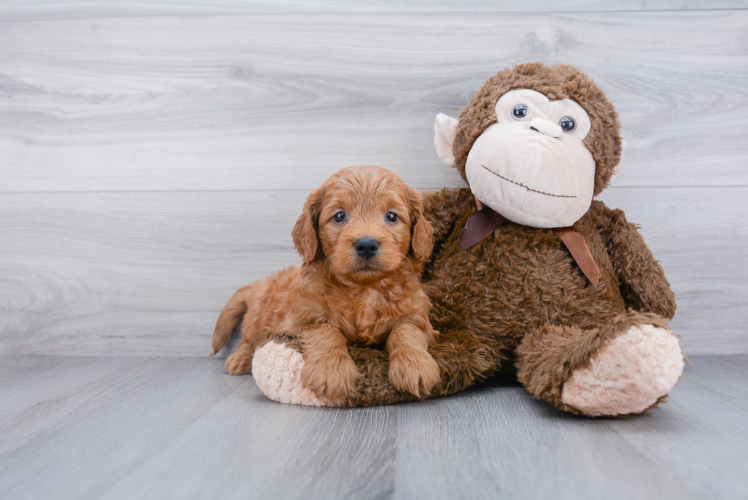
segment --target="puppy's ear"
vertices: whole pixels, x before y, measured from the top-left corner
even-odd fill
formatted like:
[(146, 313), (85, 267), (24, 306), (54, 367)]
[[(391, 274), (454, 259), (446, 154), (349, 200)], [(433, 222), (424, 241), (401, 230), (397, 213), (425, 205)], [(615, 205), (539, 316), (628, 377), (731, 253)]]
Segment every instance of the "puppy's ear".
[(319, 217), (324, 195), (322, 187), (313, 191), (308, 197), (304, 205), (303, 212), (296, 222), (292, 231), (292, 237), (297, 251), (306, 265), (321, 257), (321, 246), (319, 240), (318, 231)]
[(433, 248), (433, 229), (430, 223), (426, 219), (424, 215), (424, 206), (422, 197), (417, 189), (408, 189), (408, 198), (411, 210), (411, 251), (414, 258), (417, 262), (422, 263), (426, 262), (430, 258)]

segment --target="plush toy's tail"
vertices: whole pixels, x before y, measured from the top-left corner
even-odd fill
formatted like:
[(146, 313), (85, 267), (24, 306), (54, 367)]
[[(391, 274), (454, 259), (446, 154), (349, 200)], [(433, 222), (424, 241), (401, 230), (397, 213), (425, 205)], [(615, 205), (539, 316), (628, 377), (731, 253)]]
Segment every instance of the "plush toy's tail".
[(233, 331), (240, 319), (247, 312), (247, 299), (252, 285), (239, 289), (230, 299), (219, 316), (216, 325), (212, 342), (213, 352), (212, 356), (216, 354), (231, 338)]

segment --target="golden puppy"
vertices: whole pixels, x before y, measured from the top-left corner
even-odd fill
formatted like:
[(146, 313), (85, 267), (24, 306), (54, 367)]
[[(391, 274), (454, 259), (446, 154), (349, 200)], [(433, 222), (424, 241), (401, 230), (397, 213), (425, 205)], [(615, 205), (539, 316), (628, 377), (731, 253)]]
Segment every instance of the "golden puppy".
[(308, 196), (303, 211), (292, 231), (293, 241), (303, 260), (301, 268), (289, 267), (270, 277), (241, 289), (230, 300), (218, 319), (213, 340), (214, 355), (227, 342), (241, 315), (245, 314), (238, 351), (227, 359), (226, 367), (231, 375), (249, 374), (255, 348), (270, 332), (291, 334), (300, 337), (306, 357), (301, 382), (319, 395), (340, 401), (355, 385), (360, 375), (348, 351), (348, 345), (384, 346), (390, 357), (389, 379), (395, 387), (420, 397), (429, 393), (440, 377), (438, 365), (426, 350), (438, 335), (429, 322), (430, 301), (419, 284), (422, 266), (432, 252), (432, 228), (423, 215), (423, 201), (417, 190), (409, 188), (399, 176), (387, 170), (371, 166), (343, 168)]

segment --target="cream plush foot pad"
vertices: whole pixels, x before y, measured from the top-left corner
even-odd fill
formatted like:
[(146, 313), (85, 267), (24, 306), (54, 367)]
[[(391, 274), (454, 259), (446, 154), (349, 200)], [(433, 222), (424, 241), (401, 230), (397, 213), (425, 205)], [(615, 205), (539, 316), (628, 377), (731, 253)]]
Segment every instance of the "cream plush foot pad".
[(661, 397), (665, 395), (673, 388), (680, 377), (684, 366), (683, 356), (677, 339), (669, 330), (651, 325), (632, 326), (626, 333), (614, 339), (595, 356), (588, 367), (575, 370), (564, 384), (561, 401), (565, 404), (577, 409), (590, 416), (610, 416), (640, 413), (651, 406)]
[(282, 344), (270, 341), (255, 351), (252, 364), (254, 379), (261, 391), (270, 399), (284, 403), (318, 406), (334, 406), (328, 402), (321, 400), (309, 389), (302, 386), (301, 379), (301, 371), (304, 365), (303, 355), (297, 351)]

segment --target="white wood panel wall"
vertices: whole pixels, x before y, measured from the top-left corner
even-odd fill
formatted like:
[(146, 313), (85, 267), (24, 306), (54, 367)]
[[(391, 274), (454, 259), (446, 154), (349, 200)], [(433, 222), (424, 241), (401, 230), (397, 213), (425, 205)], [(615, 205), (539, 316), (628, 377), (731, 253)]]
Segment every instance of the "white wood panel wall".
[(609, 205), (627, 210), (664, 266), (677, 295), (679, 309), (673, 324), (688, 354), (748, 352), (748, 232), (743, 221), (748, 211), (748, 16), (745, 2), (617, 1), (533, 2), (248, 2), (224, 0), (211, 3), (169, 1), (127, 4), (102, 0), (78, 4), (0, 0), (0, 354), (207, 355), (215, 317), (234, 289), (297, 260), (289, 233), (308, 191), (342, 166), (369, 163), (392, 169), (421, 190), (462, 185), (455, 172), (440, 164), (432, 149), (433, 117), (438, 111), (455, 115), (487, 78), (508, 65), (531, 60), (575, 63), (592, 76), (618, 106), (628, 147), (620, 175), (602, 197)]

